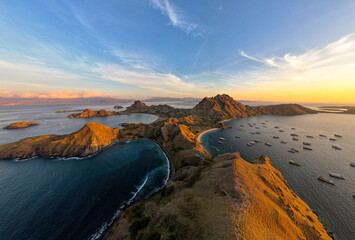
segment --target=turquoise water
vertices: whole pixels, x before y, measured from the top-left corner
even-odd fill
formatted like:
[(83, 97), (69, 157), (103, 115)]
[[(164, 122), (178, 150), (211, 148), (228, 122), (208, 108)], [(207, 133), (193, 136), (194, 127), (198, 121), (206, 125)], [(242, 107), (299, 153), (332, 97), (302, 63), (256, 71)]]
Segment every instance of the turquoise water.
[(102, 232), (112, 221), (122, 207), (138, 199), (144, 199), (164, 186), (169, 176), (169, 163), (164, 153), (156, 143), (146, 140), (139, 140), (130, 142), (120, 142), (91, 157), (82, 159), (50, 159), (36, 158), (23, 161), (0, 161), (0, 240), (21, 239), (32, 240), (65, 239), (97, 239)]
[[(201, 138), (202, 143), (212, 155), (216, 156), (222, 153), (238, 151), (244, 159), (251, 160), (263, 154), (269, 156), (275, 167), (282, 172), (290, 186), (314, 211), (318, 213), (322, 222), (336, 235), (337, 239), (346, 240), (355, 240), (355, 200), (352, 196), (355, 192), (355, 168), (349, 165), (355, 162), (355, 115), (331, 114), (322, 113), (314, 115), (290, 116), (262, 116), (229, 120), (224, 123), (233, 128), (222, 131), (218, 130), (206, 133)], [(318, 174), (334, 181), (336, 185), (330, 185), (317, 180)], [(335, 172), (345, 176), (345, 180), (331, 178), (328, 172)], [(311, 142), (312, 151), (303, 149), (303, 142)], [(300, 163), (302, 167), (297, 167), (289, 164), (288, 160), (294, 160)], [(257, 139), (261, 141), (250, 148), (248, 143)], [(299, 141), (293, 141), (291, 133), (298, 134)], [(291, 153), (287, 151), (292, 148), (298, 149), (300, 153)], [(331, 145), (338, 145), (342, 150), (334, 150)], [(218, 143), (220, 136), (226, 139), (222, 144)], [(333, 134), (341, 134), (343, 138), (337, 138)], [(264, 145), (265, 142), (272, 143), (271, 147)], [(328, 139), (335, 137), (337, 141), (333, 142)], [(260, 134), (251, 134), (251, 132), (260, 132)], [(328, 137), (320, 137), (319, 134), (323, 134)], [(315, 138), (306, 138), (310, 134)], [(274, 140), (273, 135), (280, 138)], [(286, 141), (287, 145), (280, 142)], [(235, 138), (236, 134), (241, 138)], [(251, 128), (248, 123), (252, 124)], [(265, 123), (265, 128), (262, 123)]]

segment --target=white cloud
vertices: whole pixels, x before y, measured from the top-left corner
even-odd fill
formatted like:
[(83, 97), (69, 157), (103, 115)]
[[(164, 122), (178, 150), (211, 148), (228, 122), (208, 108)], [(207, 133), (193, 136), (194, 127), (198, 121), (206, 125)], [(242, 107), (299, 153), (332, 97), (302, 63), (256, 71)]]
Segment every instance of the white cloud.
[(194, 23), (191, 23), (187, 17), (183, 15), (179, 9), (167, 0), (151, 0), (151, 2), (155, 8), (161, 10), (162, 14), (167, 16), (173, 26), (178, 28), (180, 29), (187, 34), (190, 34), (194, 36), (198, 36), (202, 37), (203, 35), (199, 25)]
[(269, 86), (282, 85), (287, 85), (291, 83), (302, 84), (310, 86), (314, 86), (318, 84), (324, 84), (322, 85), (332, 84), (338, 81), (355, 83), (355, 32), (343, 37), (337, 41), (333, 42), (322, 48), (311, 49), (301, 54), (294, 54), (288, 53), (281, 57), (277, 56), (266, 58), (258, 58), (248, 55), (244, 51), (240, 51), (240, 55), (248, 59), (262, 64), (255, 69), (241, 73), (231, 77), (230, 83), (241, 80), (246, 81), (251, 85), (256, 86), (265, 86), (269, 83)]

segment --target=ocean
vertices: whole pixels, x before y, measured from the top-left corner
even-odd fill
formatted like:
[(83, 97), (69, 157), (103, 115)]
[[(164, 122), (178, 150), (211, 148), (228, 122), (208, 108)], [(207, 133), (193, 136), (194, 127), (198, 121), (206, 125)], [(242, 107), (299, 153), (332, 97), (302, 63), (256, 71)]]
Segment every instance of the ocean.
[[(355, 192), (355, 167), (351, 167), (349, 163), (355, 163), (355, 115), (324, 113), (295, 116), (271, 116), (267, 115), (229, 120), (224, 122), (233, 129), (211, 131), (203, 135), (201, 140), (205, 148), (214, 156), (228, 152), (239, 152), (244, 159), (249, 161), (264, 154), (269, 157), (276, 168), (283, 174), (291, 189), (307, 203), (319, 216), (323, 224), (336, 235), (336, 239), (343, 240), (355, 240), (355, 200), (352, 196)], [(334, 181), (335, 185), (329, 185), (316, 179), (320, 175)], [(329, 172), (339, 173), (344, 176), (346, 180), (336, 179), (329, 176)], [(301, 168), (290, 164), (288, 160), (294, 160), (301, 164)], [(311, 150), (304, 150), (303, 142), (309, 142)], [(297, 135), (298, 141), (292, 140), (292, 133)], [(288, 152), (292, 148), (298, 149), (298, 153)], [(341, 150), (333, 149), (333, 145), (339, 146)], [(251, 141), (256, 143), (252, 146), (246, 146)], [(334, 133), (343, 136), (335, 138)], [(269, 142), (272, 146), (264, 145)], [(227, 139), (220, 141), (220, 137)], [(332, 142), (329, 138), (337, 140)], [(306, 136), (313, 136), (312, 139)], [(255, 142), (256, 138), (260, 143)], [(288, 142), (286, 144), (280, 141)], [(321, 134), (326, 137), (319, 136)]]
[[(0, 160), (0, 240), (24, 239), (28, 240), (69, 239), (97, 239), (123, 207), (137, 200), (145, 199), (165, 185), (169, 175), (169, 162), (165, 154), (155, 142), (144, 140), (118, 142), (110, 147), (88, 158), (53, 159), (35, 158), (24, 160)], [(87, 105), (62, 105), (4, 106), (0, 107), (0, 145), (12, 142), (28, 137), (51, 134), (67, 134), (78, 130), (88, 122), (98, 122), (110, 127), (122, 128), (121, 123), (150, 123), (156, 120), (156, 116), (145, 114), (120, 115), (104, 117), (71, 119), (66, 116), (72, 113), (54, 113), (58, 110), (74, 110), (87, 108), (113, 110), (113, 104)], [(39, 121), (40, 125), (23, 129), (15, 129), (7, 130), (2, 128), (8, 124), (22, 120), (29, 121)], [(131, 104), (120, 104), (126, 107)]]

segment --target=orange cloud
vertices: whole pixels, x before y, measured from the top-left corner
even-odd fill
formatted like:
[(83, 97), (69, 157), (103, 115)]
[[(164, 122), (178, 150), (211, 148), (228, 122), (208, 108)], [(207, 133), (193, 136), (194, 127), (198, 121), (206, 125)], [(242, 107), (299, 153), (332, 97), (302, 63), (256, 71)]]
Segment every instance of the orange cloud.
[(13, 92), (0, 90), (0, 97), (11, 98), (80, 98), (101, 97), (112, 97), (112, 95), (102, 93), (93, 91), (83, 91), (79, 92), (71, 91), (60, 91), (44, 92), (40, 93), (36, 92), (21, 92), (17, 91)]

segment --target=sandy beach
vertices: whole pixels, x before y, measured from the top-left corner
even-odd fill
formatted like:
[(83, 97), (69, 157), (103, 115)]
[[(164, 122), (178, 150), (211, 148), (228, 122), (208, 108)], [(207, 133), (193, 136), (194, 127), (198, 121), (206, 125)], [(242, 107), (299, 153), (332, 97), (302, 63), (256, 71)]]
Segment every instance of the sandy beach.
[(207, 149), (205, 149), (203, 145), (200, 140), (201, 140), (201, 138), (205, 133), (210, 132), (216, 130), (218, 130), (218, 128), (213, 128), (208, 130), (207, 130), (199, 134), (197, 138), (197, 141), (201, 143), (201, 147), (205, 150), (204, 151), (208, 152)]

